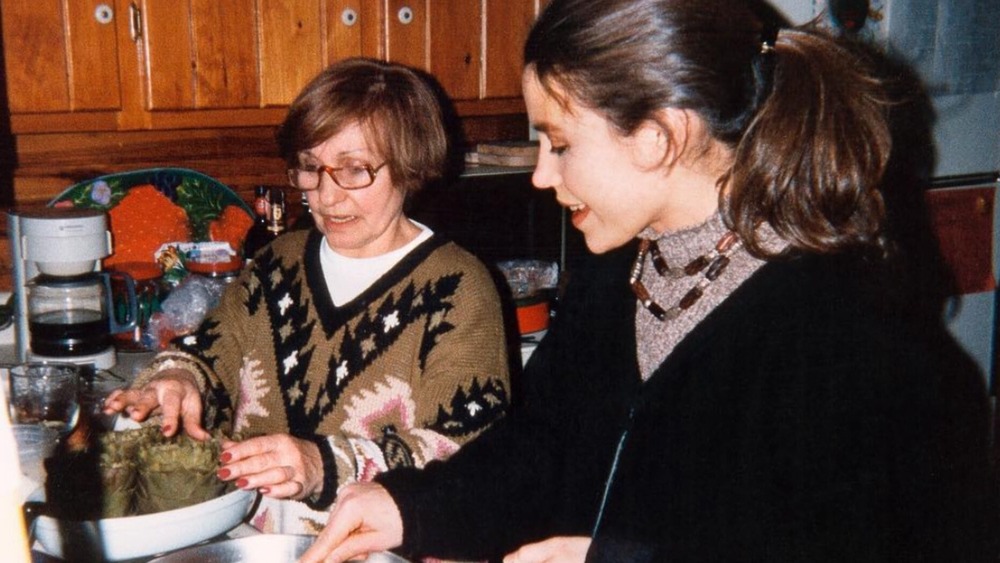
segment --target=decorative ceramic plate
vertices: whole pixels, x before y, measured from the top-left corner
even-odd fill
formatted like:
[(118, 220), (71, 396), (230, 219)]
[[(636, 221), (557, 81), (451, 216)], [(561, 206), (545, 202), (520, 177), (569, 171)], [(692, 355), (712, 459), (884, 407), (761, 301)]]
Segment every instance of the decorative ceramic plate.
[(221, 241), (229, 242), (234, 251), (240, 252), (247, 231), (252, 224), (253, 216), (250, 207), (231, 189), (212, 178), (192, 170), (177, 168), (152, 168), (107, 175), (73, 185), (49, 202), (49, 206), (100, 209), (108, 212), (113, 240), (114, 253), (103, 261), (105, 268), (123, 262), (155, 262), (153, 254), (163, 243)]

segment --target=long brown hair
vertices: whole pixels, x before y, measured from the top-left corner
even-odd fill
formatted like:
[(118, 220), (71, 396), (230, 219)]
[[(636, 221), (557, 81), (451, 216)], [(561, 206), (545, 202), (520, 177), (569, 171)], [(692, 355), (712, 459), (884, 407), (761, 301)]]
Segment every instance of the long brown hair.
[(759, 239), (758, 225), (766, 222), (795, 249), (830, 253), (851, 247), (879, 245), (885, 212), (879, 187), (891, 146), (883, 89), (858, 51), (814, 26), (790, 27), (765, 4), (742, 0), (552, 0), (535, 24), (525, 46), (524, 59), (549, 91), (556, 85), (576, 102), (605, 116), (620, 133), (628, 136), (666, 107), (694, 110), (705, 122), (710, 135), (733, 149), (735, 158), (731, 169), (719, 180), (727, 188), (720, 193), (720, 207), (727, 223), (740, 235), (749, 250), (760, 257), (769, 255)]

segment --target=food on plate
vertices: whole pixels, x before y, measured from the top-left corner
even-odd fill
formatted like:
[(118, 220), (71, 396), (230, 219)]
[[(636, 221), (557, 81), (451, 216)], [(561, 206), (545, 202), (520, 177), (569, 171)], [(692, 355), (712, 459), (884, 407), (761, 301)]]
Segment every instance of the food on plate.
[(144, 441), (137, 452), (137, 471), (134, 501), (135, 514), (147, 514), (180, 508), (213, 499), (225, 493), (228, 483), (218, 479), (216, 472), (221, 451), (220, 439), (216, 437), (200, 442), (182, 434), (168, 439), (156, 432), (156, 439)]
[(209, 238), (213, 241), (228, 242), (233, 250), (239, 252), (242, 247), (248, 232), (253, 223), (252, 218), (240, 207), (233, 205), (227, 205), (217, 217), (209, 223)]
[(152, 185), (143, 185), (131, 188), (118, 204), (109, 211), (111, 233), (115, 244), (114, 253), (105, 259), (104, 267), (109, 268), (118, 262), (154, 262), (154, 252), (167, 242), (190, 240), (191, 236), (187, 213)]
[(137, 473), (136, 458), (141, 443), (147, 440), (146, 435), (157, 433), (153, 426), (139, 430), (116, 432), (108, 432), (101, 435), (98, 459), (102, 489), (101, 514), (102, 518), (112, 518), (132, 515), (133, 498)]
[(163, 436), (155, 424), (137, 429), (100, 433), (88, 448), (76, 451), (65, 451), (47, 461), (48, 476), (46, 490), (50, 515), (64, 520), (91, 520), (148, 514), (181, 508), (216, 498), (233, 489), (231, 485), (218, 479), (216, 475), (223, 436), (218, 433), (205, 442), (199, 442), (183, 434), (168, 438)]

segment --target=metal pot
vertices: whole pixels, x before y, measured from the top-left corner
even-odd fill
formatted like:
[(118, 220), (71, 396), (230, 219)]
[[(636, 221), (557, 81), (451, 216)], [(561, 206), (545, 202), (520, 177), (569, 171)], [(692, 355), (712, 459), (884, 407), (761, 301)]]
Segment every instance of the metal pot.
[[(280, 563), (296, 561), (315, 540), (315, 536), (282, 535), (276, 534), (261, 534), (261, 535), (242, 537), (188, 548), (154, 559), (149, 563), (201, 563), (207, 561), (215, 563)], [(405, 559), (387, 552), (371, 554), (364, 562), (368, 563), (408, 563)]]

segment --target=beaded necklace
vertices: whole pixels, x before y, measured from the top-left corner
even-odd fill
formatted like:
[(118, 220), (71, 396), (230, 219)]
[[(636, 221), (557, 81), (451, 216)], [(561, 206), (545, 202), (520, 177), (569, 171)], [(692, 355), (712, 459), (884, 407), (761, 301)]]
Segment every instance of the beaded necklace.
[[(721, 275), (730, 262), (729, 255), (741, 246), (741, 242), (737, 234), (728, 230), (709, 252), (694, 259), (682, 268), (671, 268), (659, 250), (656, 240), (640, 239), (639, 251), (631, 270), (629, 281), (633, 292), (641, 304), (660, 321), (667, 321), (675, 318), (695, 304), (704, 293), (705, 289)], [(703, 277), (682, 297), (678, 303), (669, 309), (665, 309), (654, 301), (641, 280), (646, 254), (649, 254), (654, 267), (660, 276), (668, 276), (673, 278), (690, 277), (704, 271)]]

